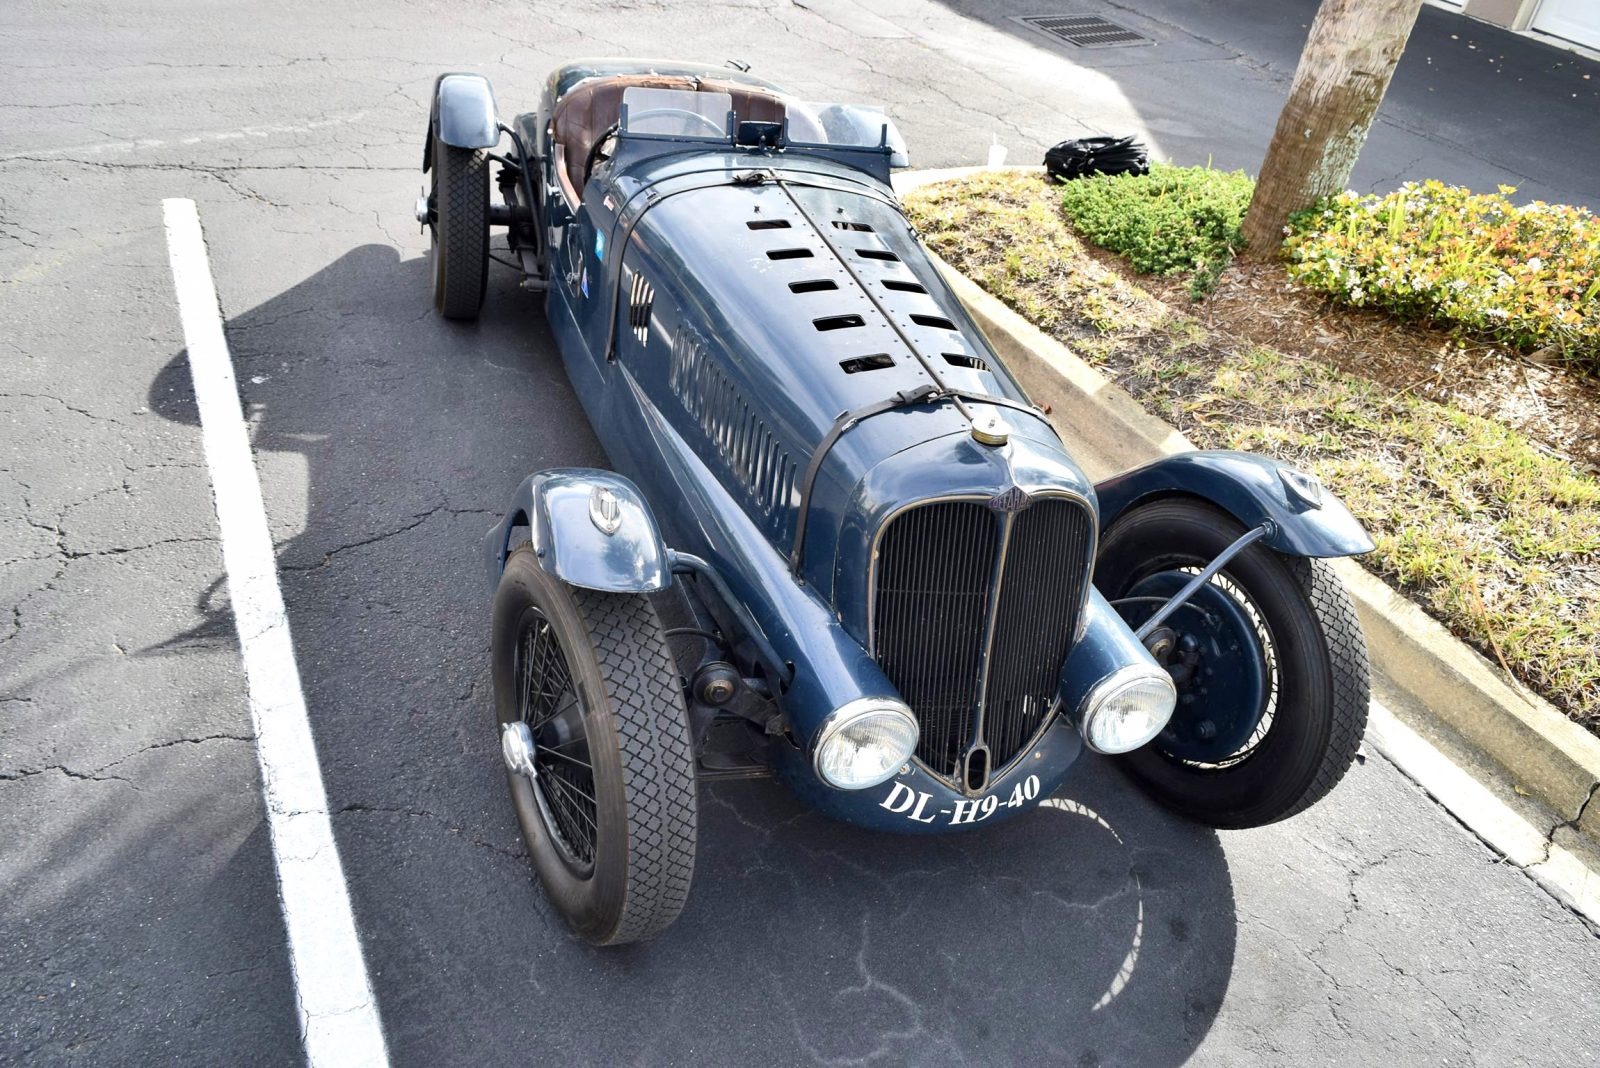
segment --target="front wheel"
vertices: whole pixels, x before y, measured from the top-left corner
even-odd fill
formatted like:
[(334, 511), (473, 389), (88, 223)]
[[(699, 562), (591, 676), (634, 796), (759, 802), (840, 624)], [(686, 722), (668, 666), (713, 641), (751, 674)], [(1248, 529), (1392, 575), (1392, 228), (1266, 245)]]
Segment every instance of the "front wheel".
[[(1147, 746), (1118, 759), (1123, 769), (1156, 800), (1190, 818), (1219, 828), (1258, 827), (1292, 816), (1326, 795), (1347, 771), (1361, 742), (1368, 712), (1369, 678), (1365, 642), (1349, 594), (1327, 561), (1286, 556), (1259, 543), (1249, 546), (1149, 637), (1152, 650), (1173, 676), (1180, 697), (1169, 727)], [(1137, 507), (1117, 520), (1104, 536), (1096, 567), (1096, 586), (1135, 629), (1196, 573), (1246, 531), (1232, 516), (1198, 500), (1172, 497)]]
[(571, 587), (544, 572), (527, 544), (510, 554), (494, 602), (492, 652), (496, 707), (512, 800), (538, 876), (551, 903), (580, 937), (599, 946), (646, 940), (666, 928), (684, 908), (691, 883), (697, 834), (696, 780), (691, 738), (676, 672), (654, 606), (643, 594), (616, 594)]

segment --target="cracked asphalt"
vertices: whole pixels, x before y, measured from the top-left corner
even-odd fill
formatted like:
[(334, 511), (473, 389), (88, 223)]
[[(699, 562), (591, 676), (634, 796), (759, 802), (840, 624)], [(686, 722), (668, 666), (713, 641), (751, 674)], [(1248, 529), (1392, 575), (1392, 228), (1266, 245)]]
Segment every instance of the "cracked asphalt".
[[(297, 1063), (301, 1053), (245, 693), (161, 224), (162, 197), (193, 197), (205, 225), (355, 913), (394, 1063), (1143, 1064), (1600, 1063), (1600, 942), (1592, 929), (1472, 836), (1375, 752), (1321, 806), (1281, 827), (1217, 835), (1158, 812), (1102, 762), (1087, 759), (1048, 808), (986, 833), (948, 839), (888, 838), (823, 821), (768, 781), (721, 783), (703, 789), (701, 852), (690, 909), (658, 943), (599, 954), (569, 940), (534, 885), (503, 788), (487, 692), (487, 603), (476, 545), (499, 505), (530, 469), (606, 461), (572, 396), (533, 300), (498, 275), (481, 324), (461, 329), (432, 316), (421, 239), (410, 219), (430, 83), (442, 69), (484, 70), (507, 114), (533, 103), (548, 68), (575, 55), (644, 53), (742, 59), (803, 95), (888, 103), (924, 167), (979, 163), (996, 137), (1023, 163), (1075, 132), (1136, 130), (1179, 161), (1255, 166), (1314, 3), (1077, 3), (1149, 32), (1158, 48), (1071, 55), (1005, 18), (1059, 5), (827, 0), (698, 3), (238, 3), (135, 0), (70, 6), (18, 1), (0, 18), (0, 633), (0, 1063)], [(1594, 65), (1428, 8), (1355, 181), (1376, 189), (1426, 174), (1596, 203)], [(1469, 79), (1476, 121), (1439, 109), (1441, 72), (1468, 70), (1464, 25), (1505, 61), (1505, 88)], [(1555, 88), (1521, 121), (1501, 113), (1536, 75)]]

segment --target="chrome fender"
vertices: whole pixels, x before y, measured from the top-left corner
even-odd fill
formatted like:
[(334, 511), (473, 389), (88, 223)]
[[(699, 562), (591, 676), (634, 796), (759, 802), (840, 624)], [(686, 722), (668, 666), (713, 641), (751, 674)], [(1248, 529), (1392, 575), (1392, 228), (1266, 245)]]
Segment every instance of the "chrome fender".
[(487, 78), (481, 75), (466, 73), (445, 73), (436, 80), (430, 115), (429, 134), (424, 151), (423, 170), (427, 171), (431, 165), (434, 134), (445, 144), (466, 149), (492, 149), (500, 139), (499, 121), (492, 88)]
[(668, 553), (651, 510), (634, 484), (623, 476), (600, 469), (570, 468), (539, 471), (528, 477), (517, 490), (503, 520), (486, 533), (484, 547), (491, 588), (497, 585), (509, 554), (514, 530), (526, 528), (541, 569), (571, 585), (610, 592), (656, 592), (672, 583)]

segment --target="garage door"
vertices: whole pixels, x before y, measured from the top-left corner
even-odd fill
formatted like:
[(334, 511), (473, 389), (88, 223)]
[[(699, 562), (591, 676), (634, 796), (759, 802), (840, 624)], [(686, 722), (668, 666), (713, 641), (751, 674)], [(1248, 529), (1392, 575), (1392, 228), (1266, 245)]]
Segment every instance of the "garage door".
[(1538, 31), (1560, 37), (1578, 44), (1593, 48), (1600, 49), (1600, 0), (1542, 0), (1532, 19), (1531, 28)]

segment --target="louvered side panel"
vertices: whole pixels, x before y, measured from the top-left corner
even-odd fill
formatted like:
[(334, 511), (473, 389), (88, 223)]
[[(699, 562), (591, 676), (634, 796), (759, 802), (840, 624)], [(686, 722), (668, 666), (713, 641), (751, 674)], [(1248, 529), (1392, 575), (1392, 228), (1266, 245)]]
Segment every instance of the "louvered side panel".
[(762, 419), (741, 396), (736, 385), (708, 353), (705, 341), (691, 330), (680, 330), (674, 339), (668, 382), (726, 467), (728, 481), (736, 488), (742, 488), (755, 516), (777, 540), (787, 532), (795, 503), (796, 464)]

